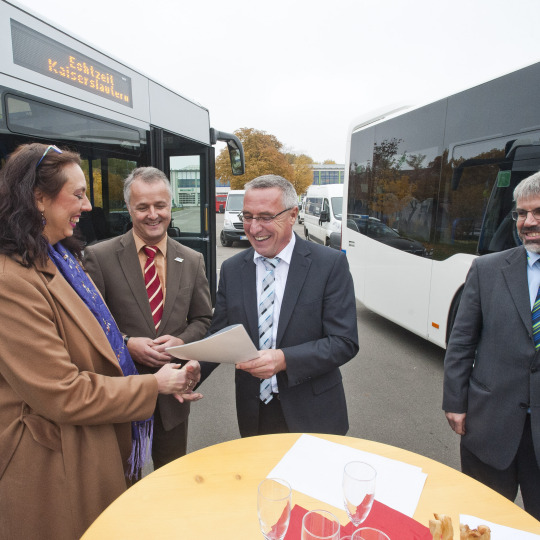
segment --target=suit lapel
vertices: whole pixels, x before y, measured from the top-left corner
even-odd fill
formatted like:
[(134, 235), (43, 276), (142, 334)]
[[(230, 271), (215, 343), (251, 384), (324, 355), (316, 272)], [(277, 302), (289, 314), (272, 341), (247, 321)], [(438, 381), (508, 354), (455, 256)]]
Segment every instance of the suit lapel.
[(57, 304), (62, 306), (65, 311), (69, 314), (70, 318), (81, 330), (87, 337), (89, 342), (97, 349), (100, 354), (119, 369), (121, 369), (108, 340), (100, 325), (90, 310), (84, 304), (82, 300), (77, 293), (61, 275), (53, 263), (49, 261), (46, 267), (37, 269), (52, 275), (50, 281), (46, 281), (47, 287)]
[(177, 257), (182, 258), (179, 248), (180, 244), (177, 242), (168, 238), (167, 242), (166, 271), (166, 289), (164, 309), (158, 335), (162, 334), (164, 329), (171, 314), (179, 293), (181, 286), (182, 277), (184, 270), (184, 265), (179, 261), (175, 260)]
[(312, 262), (310, 256), (311, 252), (308, 243), (296, 236), (296, 240), (288, 273), (286, 285), (282, 301), (276, 341), (276, 347), (279, 348), (281, 340), (287, 327), (300, 293), (302, 289)]
[(246, 317), (247, 331), (252, 338), (257, 348), (259, 347), (258, 338), (258, 308), (256, 282), (256, 266), (253, 260), (254, 252), (253, 248), (246, 250), (240, 273), (241, 283), (243, 284), (242, 289)]
[(117, 252), (118, 261), (125, 277), (126, 282), (129, 286), (139, 306), (142, 315), (151, 332), (149, 335), (155, 334), (155, 330), (148, 298), (139, 260), (132, 231), (128, 231), (124, 236), (121, 242), (121, 247)]
[(524, 324), (532, 337), (532, 320), (527, 272), (526, 252), (524, 248), (513, 250), (510, 252), (506, 260), (509, 264), (502, 268), (502, 272), (513, 301), (520, 316)]

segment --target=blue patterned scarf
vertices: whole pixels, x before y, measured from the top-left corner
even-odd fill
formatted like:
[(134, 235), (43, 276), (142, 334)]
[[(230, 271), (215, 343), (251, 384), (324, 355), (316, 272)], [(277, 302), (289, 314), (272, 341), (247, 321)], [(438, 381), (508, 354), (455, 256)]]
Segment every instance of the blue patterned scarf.
[[(50, 258), (64, 277), (90, 310), (102, 328), (118, 360), (124, 376), (138, 375), (137, 370), (129, 353), (124, 343), (123, 338), (111, 314), (100, 295), (93, 284), (71, 252), (64, 248), (61, 243), (57, 243), (54, 247), (49, 244), (48, 250)], [(153, 416), (145, 421), (132, 421), (132, 451), (128, 462), (130, 467), (126, 475), (129, 479), (138, 478), (146, 461), (150, 455), (153, 432)]]

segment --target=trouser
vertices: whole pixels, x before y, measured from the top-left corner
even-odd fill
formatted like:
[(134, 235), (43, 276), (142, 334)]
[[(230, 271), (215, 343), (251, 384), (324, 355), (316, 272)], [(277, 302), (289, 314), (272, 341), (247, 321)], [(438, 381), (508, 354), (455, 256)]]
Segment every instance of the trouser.
[(279, 394), (274, 393), (273, 398), (267, 405), (260, 400), (259, 409), (259, 418), (258, 435), (262, 435), (280, 433), (288, 433), (289, 431), (283, 413), (279, 397)]
[(187, 449), (188, 419), (171, 430), (166, 431), (163, 426), (158, 405), (155, 410), (154, 415), (154, 426), (152, 446), (152, 458), (155, 470), (180, 457), (185, 456)]
[(512, 501), (516, 498), (519, 486), (522, 496), (525, 510), (540, 521), (540, 472), (533, 445), (530, 417), (528, 413), (518, 451), (510, 466), (506, 469), (501, 471), (488, 465), (483, 462), (461, 444), (461, 462), (462, 472), (483, 483)]

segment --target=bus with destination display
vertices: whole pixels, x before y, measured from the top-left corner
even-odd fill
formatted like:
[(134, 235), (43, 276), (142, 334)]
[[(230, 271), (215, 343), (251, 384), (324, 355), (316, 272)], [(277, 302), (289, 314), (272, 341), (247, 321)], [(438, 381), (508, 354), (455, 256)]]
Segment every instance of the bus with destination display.
[(221, 141), (227, 143), (234, 175), (244, 173), (243, 147), (236, 136), (211, 128), (207, 109), (157, 82), (11, 1), (0, 0), (0, 40), (3, 53), (0, 57), (0, 168), (7, 157), (18, 145), (31, 142), (54, 144), (80, 152), (87, 181), (87, 191), (93, 210), (83, 215), (79, 227), (87, 245), (124, 233), (132, 226), (123, 199), (123, 180), (135, 167), (152, 166), (162, 169), (170, 179), (173, 190), (173, 211), (169, 234), (182, 243), (203, 253), (213, 297), (216, 289), (215, 168), (215, 143)]
[[(520, 245), (511, 213), (513, 206), (513, 189), (523, 179), (540, 170), (540, 109), (534, 98), (534, 91), (540, 84), (540, 62), (424, 106), (399, 108), (360, 119), (352, 124), (348, 137), (342, 224), (342, 249), (346, 252), (354, 280), (356, 296), (366, 307), (442, 347), (446, 345), (459, 303), (464, 282), (474, 257)], [(395, 236), (394, 240), (367, 234), (365, 224), (378, 224)]]

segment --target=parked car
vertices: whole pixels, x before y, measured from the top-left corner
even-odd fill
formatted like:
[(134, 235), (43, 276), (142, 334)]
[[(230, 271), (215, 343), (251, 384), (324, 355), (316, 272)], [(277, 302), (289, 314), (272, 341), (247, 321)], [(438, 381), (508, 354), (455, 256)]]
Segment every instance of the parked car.
[(400, 235), (399, 232), (383, 223), (377, 218), (360, 215), (349, 214), (347, 217), (347, 227), (380, 242), (400, 250), (413, 254), (424, 257), (428, 256), (427, 251), (423, 244), (416, 240)]

